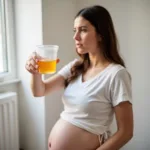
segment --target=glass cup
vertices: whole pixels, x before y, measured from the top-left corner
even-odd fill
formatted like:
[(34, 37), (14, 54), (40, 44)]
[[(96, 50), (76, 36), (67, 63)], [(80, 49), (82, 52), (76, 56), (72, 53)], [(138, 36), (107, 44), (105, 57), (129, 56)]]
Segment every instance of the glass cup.
[(52, 74), (56, 72), (57, 57), (57, 53), (59, 48), (59, 46), (55, 45), (40, 45), (38, 46), (37, 47), (36, 54), (37, 52), (37, 54), (40, 58), (38, 62), (39, 70), (38, 69), (39, 73), (44, 74)]

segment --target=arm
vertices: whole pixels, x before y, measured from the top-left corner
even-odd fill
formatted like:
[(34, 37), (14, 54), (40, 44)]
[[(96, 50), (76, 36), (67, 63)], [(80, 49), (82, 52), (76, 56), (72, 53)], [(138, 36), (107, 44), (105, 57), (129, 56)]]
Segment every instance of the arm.
[(34, 96), (37, 97), (44, 96), (48, 94), (57, 90), (59, 90), (65, 87), (65, 80), (62, 76), (57, 74), (53, 76), (48, 79), (43, 81), (41, 75), (39, 74), (33, 74), (31, 78), (31, 89)]
[[(26, 63), (25, 69), (26, 67), (27, 71), (31, 73), (31, 80), (30, 85), (31, 83), (31, 89), (34, 96), (37, 97), (44, 96), (54, 91), (59, 90), (65, 87), (65, 81), (70, 74), (71, 74), (70, 70), (72, 66), (77, 60), (78, 59), (76, 59), (65, 66), (55, 75), (46, 80), (42, 80), (42, 78), (41, 74), (38, 73), (38, 66), (37, 62), (39, 58), (40, 60), (40, 56), (39, 56), (35, 53), (33, 53), (30, 57)], [(57, 61), (58, 64), (59, 60), (59, 58)]]
[(120, 149), (123, 146), (132, 138), (133, 134), (133, 117), (132, 104), (131, 104), (127, 101), (125, 102), (123, 102), (116, 106), (114, 108), (117, 124), (117, 132), (102, 145), (96, 150), (116, 150)]

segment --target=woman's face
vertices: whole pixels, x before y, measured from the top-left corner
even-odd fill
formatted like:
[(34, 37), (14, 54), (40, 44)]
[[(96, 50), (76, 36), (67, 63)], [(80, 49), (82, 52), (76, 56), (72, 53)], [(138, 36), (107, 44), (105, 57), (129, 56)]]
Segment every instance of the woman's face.
[(80, 16), (76, 18), (74, 22), (74, 34), (73, 38), (75, 41), (76, 49), (79, 54), (93, 53), (97, 53), (99, 50), (99, 43), (98, 45), (100, 38), (98, 38), (98, 36), (94, 27), (90, 22), (83, 18), (83, 17)]

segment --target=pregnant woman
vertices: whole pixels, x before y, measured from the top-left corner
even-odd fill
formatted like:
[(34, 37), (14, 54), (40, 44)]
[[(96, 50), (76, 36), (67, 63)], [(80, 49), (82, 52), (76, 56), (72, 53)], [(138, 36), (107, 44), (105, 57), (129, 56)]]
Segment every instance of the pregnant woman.
[[(74, 39), (77, 53), (80, 57), (80, 59), (75, 59), (61, 69), (58, 73), (46, 80), (42, 80), (41, 75), (38, 71), (38, 57), (36, 53), (33, 53), (26, 63), (26, 68), (32, 75), (31, 84), (31, 88), (34, 96), (39, 97), (44, 96), (57, 90), (64, 89), (62, 100), (64, 105), (64, 109), (49, 136), (48, 145), (49, 150), (117, 150), (126, 144), (133, 136), (133, 119), (132, 102), (131, 81), (131, 77), (127, 70), (123, 61), (119, 54), (117, 46), (117, 40), (112, 20), (108, 11), (103, 6), (92, 6), (81, 9), (77, 14), (74, 21)], [(109, 128), (112, 122), (114, 114), (117, 122), (117, 130), (112, 136), (110, 133)]]

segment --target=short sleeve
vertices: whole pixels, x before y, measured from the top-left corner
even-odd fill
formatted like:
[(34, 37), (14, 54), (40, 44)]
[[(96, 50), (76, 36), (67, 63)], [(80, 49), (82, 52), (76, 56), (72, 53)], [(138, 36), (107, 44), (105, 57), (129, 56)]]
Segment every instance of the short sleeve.
[(71, 73), (71, 68), (75, 63), (76, 61), (77, 63), (78, 59), (75, 59), (69, 63), (61, 69), (59, 70), (57, 74), (58, 74), (64, 77), (64, 79), (67, 79), (69, 75), (70, 77)]
[(111, 93), (111, 97), (112, 105), (115, 106), (122, 102), (126, 101), (130, 101), (128, 102), (132, 103), (132, 92), (131, 81), (131, 77), (130, 75), (125, 68), (120, 70), (116, 73), (116, 74), (112, 82), (110, 91)]

